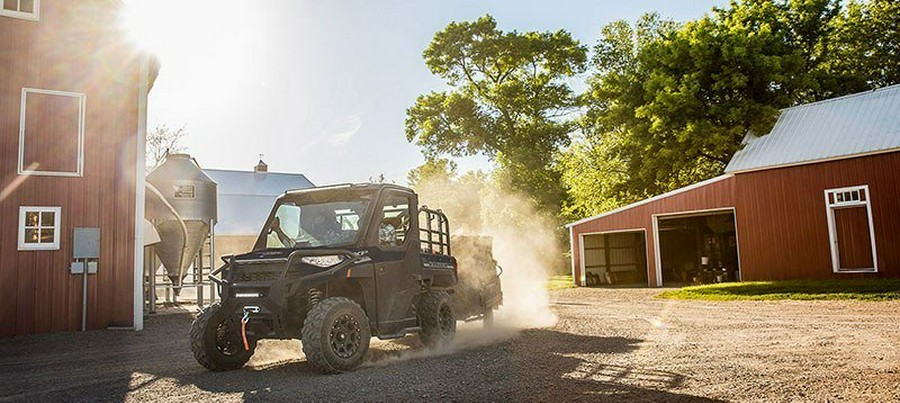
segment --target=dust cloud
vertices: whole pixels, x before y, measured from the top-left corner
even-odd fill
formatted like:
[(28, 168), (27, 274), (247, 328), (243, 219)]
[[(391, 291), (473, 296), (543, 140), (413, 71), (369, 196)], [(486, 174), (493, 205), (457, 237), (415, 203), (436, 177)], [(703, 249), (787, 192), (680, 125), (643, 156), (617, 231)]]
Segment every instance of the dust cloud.
[[(501, 284), (503, 295), (503, 306), (496, 312), (495, 323), (498, 328), (519, 329), (553, 326), (557, 318), (550, 308), (550, 301), (546, 283), (553, 266), (559, 262), (563, 252), (554, 232), (556, 224), (550, 217), (538, 213), (530, 200), (519, 194), (503, 190), (487, 176), (467, 175), (457, 180), (444, 179), (415, 184), (415, 189), (420, 198), (420, 203), (443, 210), (450, 220), (451, 236), (477, 236), (488, 237), (492, 240), (493, 257), (502, 269)], [(463, 261), (479, 261), (479, 258), (465, 255), (480, 252), (451, 241), (454, 255), (460, 260), (460, 272), (461, 282), (465, 282), (465, 277), (484, 273), (485, 267), (464, 267)]]

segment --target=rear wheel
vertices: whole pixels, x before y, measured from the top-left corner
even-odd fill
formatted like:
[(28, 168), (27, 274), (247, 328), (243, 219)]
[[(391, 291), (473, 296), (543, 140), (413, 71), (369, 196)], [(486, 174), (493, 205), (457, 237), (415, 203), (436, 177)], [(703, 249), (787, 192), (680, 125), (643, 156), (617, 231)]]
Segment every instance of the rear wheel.
[(197, 361), (206, 368), (213, 371), (224, 371), (238, 369), (244, 366), (253, 354), (256, 346), (256, 340), (248, 340), (250, 350), (245, 350), (240, 332), (240, 322), (227, 312), (222, 312), (220, 303), (216, 303), (199, 312), (192, 324), (190, 333), (192, 353)]
[(456, 319), (453, 311), (450, 305), (450, 298), (449, 294), (443, 291), (431, 291), (422, 295), (417, 306), (417, 311), (422, 329), (419, 335), (421, 340), (426, 346), (435, 347), (447, 345), (451, 343), (455, 337), (456, 331)]
[(309, 363), (318, 371), (324, 373), (338, 373), (353, 370), (361, 364), (369, 347), (371, 336), (368, 319), (361, 307), (356, 303), (346, 298), (333, 297), (325, 299), (314, 306), (307, 315), (302, 330), (302, 347)]

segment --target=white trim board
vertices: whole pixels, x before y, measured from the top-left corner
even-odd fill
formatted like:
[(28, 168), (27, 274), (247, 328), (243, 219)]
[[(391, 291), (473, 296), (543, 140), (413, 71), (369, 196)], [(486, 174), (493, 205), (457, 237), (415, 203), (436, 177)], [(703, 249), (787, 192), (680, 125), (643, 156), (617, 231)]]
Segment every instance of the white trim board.
[(682, 193), (702, 187), (730, 178), (735, 175), (730, 174), (726, 174), (684, 187), (662, 194), (646, 199), (609, 211), (564, 225), (567, 227), (571, 227), (585, 223), (590, 221), (608, 216), (646, 204)]
[(145, 209), (146, 144), (147, 110), (151, 58), (145, 55), (139, 70), (140, 78), (137, 102), (138, 114), (135, 145), (136, 151), (134, 235), (133, 290), (133, 329), (140, 332), (143, 328), (144, 320), (143, 270), (144, 262), (144, 239)]
[[(18, 163), (17, 174), (22, 175), (49, 176), (68, 177), (83, 177), (84, 169), (84, 130), (86, 111), (86, 100), (87, 96), (83, 93), (42, 89), (28, 88), (21, 88), (19, 131), (18, 154)], [(27, 96), (32, 93), (45, 95), (69, 97), (76, 98), (79, 103), (77, 143), (76, 168), (75, 172), (42, 171), (37, 169), (40, 167), (24, 166), (25, 150), (25, 135), (27, 110), (26, 112)]]

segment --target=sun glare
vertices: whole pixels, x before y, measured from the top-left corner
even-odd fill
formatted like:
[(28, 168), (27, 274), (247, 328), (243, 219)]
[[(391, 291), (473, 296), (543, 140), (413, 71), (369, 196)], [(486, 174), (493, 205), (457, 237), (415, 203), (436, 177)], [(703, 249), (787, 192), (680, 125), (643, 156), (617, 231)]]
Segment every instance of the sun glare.
[(236, 1), (226, 0), (126, 0), (122, 21), (131, 38), (142, 47), (155, 53), (161, 58), (180, 57), (199, 53), (206, 54), (227, 53), (242, 44), (244, 18), (242, 14), (242, 8)]
[(208, 104), (215, 103), (217, 98), (234, 91), (237, 82), (252, 75), (254, 55), (264, 43), (264, 28), (253, 17), (251, 7), (232, 0), (125, 0), (121, 21), (130, 38), (141, 48), (153, 53), (162, 63), (162, 70), (154, 92), (158, 94), (169, 92), (173, 94), (165, 104), (154, 105), (153, 110), (171, 110), (180, 114), (196, 106), (201, 98)]

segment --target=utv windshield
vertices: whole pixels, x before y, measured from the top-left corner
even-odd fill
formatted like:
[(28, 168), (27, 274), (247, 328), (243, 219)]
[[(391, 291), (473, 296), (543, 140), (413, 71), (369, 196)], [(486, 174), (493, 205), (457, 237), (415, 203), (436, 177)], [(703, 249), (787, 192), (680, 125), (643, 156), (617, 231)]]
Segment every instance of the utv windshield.
[(284, 248), (329, 247), (356, 243), (360, 232), (365, 226), (365, 216), (371, 195), (360, 192), (343, 190), (322, 193), (314, 192), (285, 197), (276, 204), (275, 213), (267, 223), (261, 236), (256, 245), (256, 249), (267, 248)]

